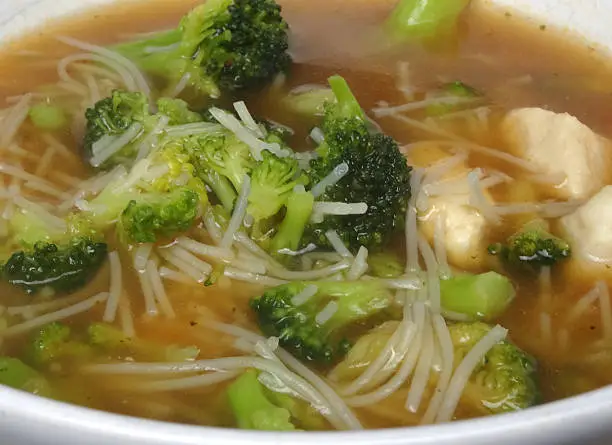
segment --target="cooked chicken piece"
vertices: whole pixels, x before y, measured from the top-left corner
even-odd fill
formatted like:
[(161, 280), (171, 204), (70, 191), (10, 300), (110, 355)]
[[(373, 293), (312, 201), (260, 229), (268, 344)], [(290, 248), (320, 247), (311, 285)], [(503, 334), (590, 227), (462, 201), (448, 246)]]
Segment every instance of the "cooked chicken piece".
[(539, 108), (522, 108), (511, 111), (503, 121), (502, 127), (514, 155), (524, 158), (545, 175), (550, 176), (559, 185), (555, 188), (560, 198), (589, 198), (610, 181), (610, 172), (612, 168), (612, 144), (606, 139), (598, 135), (574, 117), (566, 113), (562, 114), (549, 111)]
[(574, 256), (600, 263), (612, 263), (612, 186), (607, 186), (602, 189), (587, 202), (572, 213), (561, 219), (561, 226), (572, 248)]

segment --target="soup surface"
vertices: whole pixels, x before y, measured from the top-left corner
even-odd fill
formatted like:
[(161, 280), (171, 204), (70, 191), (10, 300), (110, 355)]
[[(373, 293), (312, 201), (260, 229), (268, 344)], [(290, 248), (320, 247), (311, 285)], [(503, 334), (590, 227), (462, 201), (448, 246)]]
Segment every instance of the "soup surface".
[[(544, 26), (532, 28), (510, 14), (470, 6), (459, 16), (457, 30), (436, 43), (408, 41), (391, 45), (380, 28), (395, 5), (393, 1), (339, 0), (286, 0), (279, 3), (290, 30), (289, 49), (293, 62), (287, 71), (260, 88), (225, 92), (215, 100), (189, 87), (189, 78), (168, 90), (159, 75), (144, 72), (153, 97), (177, 95), (203, 116), (211, 105), (232, 113), (234, 101), (244, 101), (251, 116), (291, 129), (284, 142), (298, 153), (303, 168), (332, 125), (292, 104), (305, 92), (328, 97), (327, 78), (342, 75), (374, 127), (392, 137), (411, 170), (411, 190), (385, 244), (354, 249), (340, 231), (318, 233), (323, 242), (288, 255), (271, 251), (290, 193), (300, 193), (300, 179), (285, 191), (279, 207), (260, 222), (237, 206), (219, 210), (224, 200), (209, 180), (212, 170), (200, 174), (200, 205), (189, 223), (149, 239), (129, 239), (124, 207), (102, 231), (106, 251), (56, 260), (101, 267), (65, 292), (36, 274), (37, 263), (18, 262), (15, 251), (25, 255), (56, 237), (35, 238), (46, 231), (83, 230), (73, 215), (90, 214), (95, 221), (124, 196), (95, 200), (112, 186), (131, 187), (159, 173), (148, 163), (145, 176), (134, 179), (134, 158), (120, 170), (91, 161), (114, 144), (116, 149), (131, 143), (154, 154), (174, 134), (196, 135), (228, 130), (217, 114), (177, 124), (141, 121), (133, 134), (98, 138), (86, 153), (87, 110), (117, 89), (143, 90), (131, 69), (99, 49), (176, 27), (183, 15), (201, 2), (183, 0), (124, 3), (53, 23), (20, 40), (4, 44), (0, 56), (0, 162), (4, 280), (0, 285), (0, 375), (3, 383), (73, 403), (124, 414), (190, 424), (263, 429), (336, 429), (397, 427), (490, 415), (575, 395), (612, 383), (612, 315), (608, 287), (607, 246), (612, 244), (612, 233), (604, 229), (607, 184), (612, 184), (610, 145), (612, 114), (610, 68), (592, 49), (567, 41)], [(321, 361), (287, 332), (287, 325), (306, 322), (267, 313), (253, 300), (287, 282), (296, 284), (292, 306), (318, 304), (313, 337), (334, 343)], [(328, 202), (332, 192), (314, 202), (320, 218), (355, 218), (362, 202)], [(320, 304), (308, 299), (336, 283), (371, 286), (352, 310), (347, 288), (330, 292)], [(279, 414), (264, 403), (258, 413), (244, 413), (236, 394), (242, 390), (249, 402), (265, 400), (290, 419), (261, 421)], [(531, 256), (513, 251), (521, 241), (509, 236), (536, 225), (528, 240)], [(236, 108), (242, 123), (259, 144), (274, 144)], [(362, 313), (336, 333), (338, 313), (351, 310)], [(253, 387), (242, 372), (257, 367), (260, 389)], [(240, 203), (244, 177), (233, 177), (234, 200)], [(388, 170), (362, 174), (365, 182), (395, 174)], [(138, 223), (155, 225), (154, 202)], [(10, 266), (28, 268), (30, 281), (15, 277)], [(148, 50), (148, 55), (175, 50), (161, 45)], [(366, 208), (389, 205), (383, 195)], [(56, 278), (64, 279), (62, 264), (55, 263)], [(226, 237), (234, 220), (239, 235)], [(274, 191), (262, 200), (272, 203), (279, 195)], [(336, 345), (352, 344), (348, 355)], [(14, 358), (24, 366), (13, 372)], [(301, 185), (315, 191), (313, 181)]]

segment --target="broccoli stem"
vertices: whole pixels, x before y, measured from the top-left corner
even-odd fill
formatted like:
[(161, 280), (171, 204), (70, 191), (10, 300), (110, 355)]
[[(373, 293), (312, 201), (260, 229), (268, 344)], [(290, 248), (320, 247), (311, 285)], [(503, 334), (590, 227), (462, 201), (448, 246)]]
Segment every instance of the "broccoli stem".
[(441, 280), (440, 286), (442, 307), (446, 310), (466, 315), (473, 320), (492, 320), (500, 316), (506, 309), (514, 298), (515, 292), (511, 281), (506, 277), (495, 272), (489, 272), (477, 275), (464, 274), (455, 276), (447, 280)]
[(0, 384), (14, 388), (45, 396), (50, 396), (50, 389), (47, 381), (42, 375), (32, 368), (28, 366), (18, 359), (10, 357), (0, 357)]
[(279, 252), (284, 249), (288, 249), (294, 251), (298, 250), (306, 226), (310, 219), (314, 203), (314, 197), (310, 192), (302, 191), (293, 191), (287, 200), (286, 207), (286, 214), (279, 227), (278, 231), (271, 242), (271, 252)]
[(338, 106), (337, 108), (339, 117), (348, 118), (359, 118), (365, 120), (365, 114), (347, 82), (344, 78), (338, 75), (335, 75), (328, 78), (328, 82), (336, 99)]
[(281, 408), (272, 403), (266, 396), (264, 388), (258, 379), (256, 370), (248, 370), (228, 387), (227, 391), (229, 402), (236, 420), (237, 426), (242, 429), (280, 431), (290, 431), (296, 429), (290, 420), (290, 413), (287, 409)]
[(440, 38), (446, 36), (456, 28), (456, 24), (461, 13), (469, 3), (469, 0), (400, 0), (398, 4), (389, 17), (385, 25), (387, 30), (395, 39), (402, 40)]
[(237, 196), (235, 191), (230, 183), (226, 178), (222, 177), (217, 173), (211, 170), (208, 170), (202, 179), (213, 191), (226, 211), (231, 212), (233, 208)]
[(29, 111), (29, 116), (33, 124), (38, 128), (44, 130), (55, 131), (65, 127), (69, 123), (65, 113), (61, 108), (47, 104), (38, 104), (31, 107)]

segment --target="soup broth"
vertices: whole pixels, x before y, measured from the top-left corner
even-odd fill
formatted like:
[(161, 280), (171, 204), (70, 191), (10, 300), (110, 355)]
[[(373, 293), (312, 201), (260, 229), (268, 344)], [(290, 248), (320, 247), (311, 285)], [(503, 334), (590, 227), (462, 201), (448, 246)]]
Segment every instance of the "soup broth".
[[(586, 200), (559, 200), (555, 181), (496, 154), (511, 152), (503, 124), (508, 111), (529, 106), (572, 115), (604, 137), (612, 136), (610, 98), (610, 67), (593, 49), (569, 40), (544, 26), (534, 27), (511, 15), (475, 7), (464, 12), (450, 49), (437, 50), (410, 44), (390, 48), (376, 41), (380, 26), (395, 4), (391, 1), (341, 0), (283, 0), (283, 14), (291, 28), (290, 51), (294, 61), (287, 74), (262, 90), (227, 94), (214, 103), (229, 110), (235, 100), (244, 100), (251, 114), (292, 128), (288, 143), (295, 151), (308, 152), (317, 146), (308, 136), (316, 120), (291, 112), (279, 105), (290, 91), (303, 85), (325, 85), (330, 75), (343, 75), (362, 107), (385, 133), (396, 139), (410, 166), (429, 169), (439, 161), (465, 152), (466, 169), (487, 172), (479, 181), (491, 178), (487, 194), (501, 208), (528, 202), (526, 213), (509, 211), (486, 231), (485, 246), (505, 240), (541, 211), (534, 203), (561, 201), (565, 204), (550, 209), (551, 231), (560, 233), (559, 218), (578, 208)], [(586, 274), (579, 260), (572, 258), (552, 267), (525, 274), (508, 272), (517, 294), (506, 312), (488, 322), (506, 327), (510, 341), (536, 358), (540, 402), (552, 401), (611, 384), (612, 341), (607, 323), (611, 316), (608, 292), (608, 269), (594, 265)], [(149, 346), (137, 348), (135, 341), (152, 344), (167, 361), (215, 359), (245, 355), (235, 336), (211, 326), (221, 323), (260, 332), (249, 301), (270, 286), (246, 282), (227, 272), (208, 287), (176, 272), (149, 282), (148, 287), (162, 285), (162, 296), (150, 305), (142, 291), (148, 272), (133, 268), (139, 246), (123, 247), (113, 231), (105, 237), (121, 268), (121, 293), (115, 325), (137, 339), (122, 352), (97, 351), (87, 359), (87, 364), (152, 362)], [(6, 105), (0, 127), (4, 129), (9, 115), (30, 92), (32, 101), (45, 96), (45, 85), (64, 84), (49, 95), (49, 102), (71, 100), (79, 107), (89, 79), (101, 100), (117, 83), (114, 77), (106, 86), (104, 71), (69, 68), (67, 72), (81, 76), (73, 83), (58, 77), (58, 60), (83, 51), (55, 39), (61, 35), (104, 46), (128, 40), (144, 33), (174, 28), (182, 16), (200, 1), (157, 1), (137, 3), (124, 2), (49, 24), (30, 35), (4, 45), (0, 57), (0, 98)], [(39, 369), (58, 399), (106, 411), (168, 421), (211, 426), (236, 427), (226, 392), (232, 378), (205, 385), (191, 384), (171, 391), (158, 382), (173, 379), (169, 372), (138, 374), (84, 372), (80, 364), (61, 360)], [(10, 199), (12, 189), (41, 206), (43, 215), (52, 214), (95, 174), (82, 156), (83, 118), (62, 131), (43, 132), (27, 119), (12, 137), (0, 135), (3, 153), (0, 168), (4, 182), (2, 204), (8, 258), (11, 247), (7, 215), (21, 208)], [(32, 334), (40, 325), (28, 329), (26, 322), (108, 291), (112, 264), (106, 261), (93, 280), (69, 296), (28, 295), (10, 284), (2, 283), (0, 298), (7, 330), (25, 323), (24, 331), (2, 337), (1, 354), (28, 360)], [(425, 385), (423, 399), (417, 410), (403, 409), (410, 392), (410, 379), (379, 402), (351, 408), (363, 428), (382, 428), (416, 425), (422, 421), (440, 375), (433, 371), (433, 384)], [(391, 108), (430, 100), (441, 85), (459, 80), (480, 93), (450, 113), (432, 116), (425, 105), (394, 113)], [(60, 320), (82, 337), (91, 323), (106, 319), (104, 299), (91, 303), (91, 308)], [(475, 273), (506, 270), (484, 249), (479, 256), (449, 266), (455, 271)], [(346, 335), (354, 341), (383, 320), (401, 320), (401, 306), (378, 319), (353, 326)], [(459, 402), (452, 419), (464, 419), (488, 414), (487, 410)], [(217, 244), (203, 223), (183, 234), (207, 245)], [(389, 249), (405, 260), (406, 242), (401, 229)], [(327, 376), (335, 363), (320, 365), (305, 363), (319, 375)], [(202, 108), (203, 100), (188, 93), (180, 96), (196, 109)], [(174, 268), (157, 256), (152, 266), (158, 272)], [(334, 429), (328, 418), (303, 429)], [(444, 359), (439, 351), (433, 353), (432, 367)], [(158, 242), (154, 249), (173, 244), (173, 239)], [(244, 261), (257, 260), (257, 254), (246, 252)], [(90, 68), (99, 66), (85, 60), (74, 62)], [(591, 292), (595, 297), (583, 300)]]

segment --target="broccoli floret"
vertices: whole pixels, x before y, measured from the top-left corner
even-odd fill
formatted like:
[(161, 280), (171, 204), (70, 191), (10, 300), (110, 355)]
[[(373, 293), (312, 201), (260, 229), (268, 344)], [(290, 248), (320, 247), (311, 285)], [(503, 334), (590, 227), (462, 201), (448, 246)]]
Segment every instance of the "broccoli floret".
[(390, 37), (396, 41), (430, 40), (434, 39), (438, 41), (450, 36), (456, 29), (459, 16), (469, 3), (469, 0), (400, 0), (385, 23), (385, 29)]
[[(480, 92), (460, 81), (456, 81), (445, 85), (442, 88), (442, 93), (446, 96), (453, 96), (459, 98), (477, 98), (481, 96)], [(442, 103), (429, 105), (426, 109), (426, 114), (429, 116), (437, 116), (459, 110), (462, 108), (462, 104)]]
[(510, 279), (495, 272), (489, 272), (477, 275), (465, 274), (457, 275), (445, 280), (440, 280), (441, 304), (444, 310), (466, 315), (473, 320), (492, 320), (500, 316), (508, 307), (515, 297), (515, 291)]
[(386, 135), (370, 133), (365, 115), (344, 79), (339, 76), (334, 76), (328, 79), (338, 102), (327, 105), (322, 125), (325, 140), (317, 150), (320, 157), (311, 161), (311, 183), (316, 184), (328, 175), (335, 167), (344, 162), (349, 166), (348, 172), (339, 182), (328, 188), (319, 199), (324, 201), (368, 204), (367, 212), (361, 215), (339, 216), (326, 215), (322, 223), (314, 224), (308, 227), (307, 240), (319, 246), (329, 246), (325, 233), (330, 229), (336, 230), (345, 244), (353, 251), (357, 251), (361, 245), (373, 250), (382, 248), (404, 224), (404, 217), (410, 193), (410, 170), (395, 141)]
[(569, 244), (565, 241), (549, 233), (546, 222), (538, 219), (530, 222), (523, 226), (519, 231), (508, 238), (505, 243), (499, 243), (489, 246), (489, 253), (493, 255), (498, 255), (507, 266), (524, 270), (538, 271), (542, 267), (555, 265), (559, 261), (569, 258), (571, 251)]
[[(350, 348), (350, 341), (344, 336), (346, 328), (360, 322), (364, 322), (388, 307), (392, 303), (393, 297), (389, 290), (375, 280), (361, 282), (295, 282), (269, 289), (262, 295), (251, 300), (251, 307), (257, 316), (259, 327), (266, 335), (279, 337), (280, 343), (298, 357), (310, 361), (328, 363), (342, 357)], [(311, 289), (315, 294), (300, 302), (304, 290), (310, 293)]]
[(28, 348), (28, 358), (35, 367), (47, 366), (53, 362), (66, 360), (73, 361), (81, 361), (86, 360), (91, 356), (92, 350), (86, 343), (74, 338), (71, 328), (62, 323), (56, 322), (45, 325), (39, 329), (31, 338)]
[(248, 146), (244, 143), (237, 139), (233, 133), (223, 132), (218, 132), (210, 135), (189, 138), (186, 142), (186, 147), (199, 171), (213, 171), (230, 181), (236, 191), (241, 191), (244, 175), (249, 175), (255, 164)]
[(198, 356), (200, 352), (198, 348), (194, 346), (181, 347), (173, 345), (163, 345), (141, 339), (126, 336), (122, 331), (111, 325), (103, 323), (93, 323), (89, 326), (87, 331), (89, 343), (93, 346), (101, 349), (110, 354), (126, 357), (131, 357), (135, 356), (143, 360), (177, 362), (191, 360), (195, 360)]
[(132, 200), (123, 212), (120, 220), (121, 230), (130, 242), (141, 243), (152, 243), (157, 241), (159, 237), (170, 237), (178, 233), (186, 231), (192, 226), (199, 213), (200, 207), (198, 194), (189, 188), (182, 187), (165, 194), (153, 195), (149, 194), (138, 200)]
[(25, 364), (21, 360), (14, 358), (4, 356), (0, 358), (0, 384), (8, 386), (43, 396), (50, 396), (51, 390), (48, 381), (37, 371)]
[(304, 190), (293, 190), (287, 198), (285, 215), (277, 230), (270, 244), (270, 251), (274, 253), (282, 253), (283, 250), (297, 251), (300, 245), (305, 229), (310, 219), (312, 213), (314, 202), (314, 197), (311, 193)]
[(305, 182), (305, 177), (301, 175), (297, 160), (292, 157), (288, 157), (280, 158), (267, 151), (262, 152), (263, 160), (256, 165), (252, 172), (251, 179), (251, 189), (248, 198), (248, 202), (247, 213), (257, 221), (268, 218), (278, 213), (281, 208), (285, 205), (289, 196), (296, 185)]
[(188, 103), (180, 99), (166, 98), (160, 98), (157, 102), (158, 113), (169, 118), (168, 125), (180, 125), (201, 122), (205, 119), (199, 114), (189, 109)]
[(264, 386), (259, 382), (257, 371), (252, 370), (248, 370), (234, 381), (227, 389), (227, 393), (230, 405), (238, 427), (242, 429), (277, 431), (293, 431), (297, 430), (291, 421), (291, 414), (288, 409), (279, 406), (274, 403), (267, 397)]
[[(493, 414), (518, 410), (530, 407), (538, 402), (540, 396), (537, 381), (535, 359), (508, 341), (503, 341), (491, 348), (473, 372), (462, 394), (462, 400), (485, 414)], [(481, 322), (459, 323), (450, 325), (449, 329), (455, 350), (455, 364), (461, 361), (470, 349), (488, 333), (491, 327)]]
[[(166, 80), (168, 90), (175, 90), (178, 84), (186, 79), (190, 87), (213, 98), (219, 97), (222, 91), (231, 91), (258, 86), (270, 80), (278, 73), (285, 70), (291, 62), (288, 52), (288, 26), (281, 15), (281, 9), (274, 0), (208, 0), (185, 15), (177, 29), (159, 33), (141, 40), (118, 45), (114, 49), (135, 62), (146, 72)], [(157, 52), (148, 51), (152, 47), (164, 47), (165, 51)]]
[[(149, 112), (149, 104), (145, 95), (138, 92), (128, 92), (116, 89), (111, 96), (100, 100), (85, 112), (86, 124), (86, 130), (84, 140), (84, 148), (86, 157), (93, 167), (105, 169), (115, 165), (131, 163), (136, 155), (137, 144), (135, 142), (143, 132), (154, 126), (156, 119)], [(132, 139), (120, 150), (107, 159), (99, 156), (103, 148), (99, 148), (95, 145), (106, 140), (110, 143), (115, 138), (122, 137), (129, 129), (140, 129), (134, 132)]]
[(168, 237), (188, 229), (198, 213), (207, 205), (208, 200), (205, 183), (197, 176), (195, 167), (181, 140), (171, 140), (166, 142), (144, 159), (137, 162), (130, 171), (121, 174), (103, 189), (101, 193), (90, 201), (87, 208), (84, 212), (95, 227), (100, 230), (109, 227), (120, 219), (120, 233), (123, 241), (132, 242), (155, 241), (159, 236)]
[(42, 242), (36, 244), (31, 250), (23, 250), (13, 253), (2, 267), (2, 273), (4, 280), (15, 286), (22, 288), (27, 294), (33, 294), (45, 288), (49, 288), (56, 292), (64, 293), (73, 291), (85, 285), (96, 273), (107, 257), (107, 244), (86, 238), (79, 238), (64, 245)]

